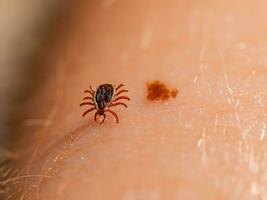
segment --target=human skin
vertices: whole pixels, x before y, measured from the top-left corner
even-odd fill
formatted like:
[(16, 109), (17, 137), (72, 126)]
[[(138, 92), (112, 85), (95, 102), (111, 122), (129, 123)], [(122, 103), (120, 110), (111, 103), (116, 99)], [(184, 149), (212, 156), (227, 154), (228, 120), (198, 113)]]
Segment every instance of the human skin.
[[(267, 3), (263, 1), (254, 2), (250, 1), (175, 1), (171, 0), (159, 1), (139, 0), (141, 1), (94, 1), (84, 4), (76, 14), (62, 39), (51, 45), (51, 51), (47, 53), (47, 66), (53, 71), (26, 107), (32, 120), (34, 116), (43, 117), (46, 123), (34, 130), (39, 135), (32, 152), (27, 153), (27, 164), (41, 175), (45, 175), (46, 167), (43, 161), (38, 161), (38, 155), (43, 153), (46, 157), (49, 151), (54, 156), (43, 160), (55, 160), (56, 165), (39, 186), (39, 191), (25, 189), (23, 199), (56, 199), (60, 200), (87, 199), (222, 199), (267, 199), (266, 142), (266, 86), (266, 42), (267, 27), (265, 23)], [(81, 114), (87, 109), (78, 107), (84, 95), (83, 91), (91, 85), (95, 87), (104, 83), (126, 83), (131, 100), (128, 104), (128, 108), (114, 107), (121, 121), (117, 124), (112, 116), (108, 115), (104, 124), (100, 125), (93, 121), (94, 111), (82, 119)], [(160, 80), (168, 86), (179, 90), (177, 97), (164, 102), (150, 102), (146, 100), (146, 83), (152, 80)], [(71, 143), (65, 144), (63, 138), (71, 134), (75, 136)], [(64, 142), (53, 148), (47, 145), (59, 140)], [(30, 146), (29, 140), (30, 135), (24, 143)], [(62, 151), (57, 150), (58, 146), (64, 146)], [(64, 159), (58, 163), (56, 158)], [(26, 121), (26, 127), (32, 124)]]

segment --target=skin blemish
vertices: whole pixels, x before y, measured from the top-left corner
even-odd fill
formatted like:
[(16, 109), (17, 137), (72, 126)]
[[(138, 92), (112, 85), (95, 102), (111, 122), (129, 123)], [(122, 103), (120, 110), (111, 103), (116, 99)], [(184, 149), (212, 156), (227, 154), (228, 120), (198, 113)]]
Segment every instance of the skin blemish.
[(172, 97), (172, 98), (176, 98), (177, 94), (178, 94), (178, 90), (176, 89), (171, 89), (167, 88), (167, 86), (163, 83), (157, 80), (156, 81), (152, 81), (147, 83), (147, 92), (148, 92), (147, 96), (147, 100), (150, 101), (163, 101), (167, 100)]

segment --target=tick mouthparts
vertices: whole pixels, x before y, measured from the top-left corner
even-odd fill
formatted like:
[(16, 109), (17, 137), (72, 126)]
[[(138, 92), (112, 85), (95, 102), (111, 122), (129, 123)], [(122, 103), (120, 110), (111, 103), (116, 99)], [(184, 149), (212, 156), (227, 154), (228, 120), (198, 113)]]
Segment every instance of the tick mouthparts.
[(102, 124), (104, 122), (105, 118), (105, 114), (101, 115), (100, 114), (96, 114), (95, 119), (96, 122), (100, 124)]

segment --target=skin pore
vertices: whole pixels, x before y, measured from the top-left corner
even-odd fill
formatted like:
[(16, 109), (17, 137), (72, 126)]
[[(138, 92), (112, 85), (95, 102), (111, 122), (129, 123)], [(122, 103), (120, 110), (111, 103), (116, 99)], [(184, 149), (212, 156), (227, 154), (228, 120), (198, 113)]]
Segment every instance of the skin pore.
[[(19, 167), (24, 169), (23, 174), (29, 178), (20, 180), (17, 186), (20, 190), (16, 197), (23, 199), (69, 200), (78, 199), (147, 199), (151, 200), (164, 199), (267, 199), (267, 192), (266, 115), (266, 64), (267, 43), (266, 38), (267, 28), (265, 24), (267, 3), (263, 0), (255, 4), (250, 1), (208, 1), (141, 0), (139, 1), (107, 0), (84, 2), (63, 35), (54, 36), (58, 38), (47, 51), (45, 64), (49, 69), (44, 82), (28, 103), (22, 107), (26, 114), (21, 132), (27, 133), (22, 146), (27, 147)], [(119, 106), (112, 109), (119, 115), (120, 122), (117, 126), (113, 117), (107, 114), (107, 120), (101, 125), (94, 123), (93, 112), (84, 118), (80, 117), (85, 109), (78, 107), (84, 95), (83, 90), (105, 83), (119, 84), (124, 82), (129, 90), (130, 101), (126, 110)], [(146, 83), (152, 80), (159, 80), (180, 91), (176, 97), (162, 103), (147, 102)], [(36, 123), (36, 119), (42, 119), (44, 123)], [(29, 177), (38, 174), (41, 177)]]

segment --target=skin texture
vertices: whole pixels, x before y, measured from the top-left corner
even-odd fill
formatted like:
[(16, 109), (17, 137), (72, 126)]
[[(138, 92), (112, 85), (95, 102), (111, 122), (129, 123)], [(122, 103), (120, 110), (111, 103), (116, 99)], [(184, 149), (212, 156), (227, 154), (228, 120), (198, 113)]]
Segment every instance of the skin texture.
[[(25, 138), (25, 144), (34, 147), (26, 155), (24, 167), (30, 169), (27, 174), (39, 174), (50, 176), (42, 179), (39, 189), (27, 190), (42, 178), (29, 178), (26, 187), (23, 181), (18, 187), (25, 187), (23, 199), (63, 199), (67, 200), (80, 199), (152, 199), (219, 199), (267, 199), (266, 115), (266, 60), (265, 56), (267, 52), (266, 1), (216, 1), (148, 1), (121, 1), (92, 1), (81, 6), (63, 36), (51, 46), (51, 51), (47, 53), (46, 64), (50, 71), (47, 79), (25, 107), (27, 114), (22, 132), (37, 133), (34, 144), (30, 144), (32, 134)], [(116, 124), (114, 118), (108, 114), (105, 123), (101, 125), (94, 122), (93, 113), (89, 114), (84, 118), (80, 117), (84, 110), (78, 106), (84, 96), (83, 91), (91, 85), (95, 87), (104, 83), (118, 84), (122, 82), (127, 85), (131, 101), (127, 110), (119, 106), (112, 109), (119, 115), (120, 123)], [(159, 80), (171, 87), (179, 90), (178, 96), (163, 103), (151, 103), (146, 100), (146, 83), (152, 80)], [(44, 119), (44, 124), (32, 127), (34, 117)], [(62, 142), (53, 145), (57, 140)], [(52, 166), (52, 171), (47, 170)]]

